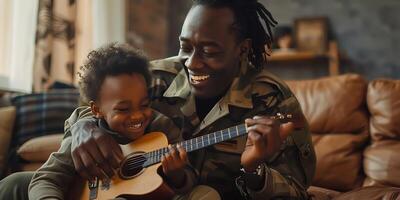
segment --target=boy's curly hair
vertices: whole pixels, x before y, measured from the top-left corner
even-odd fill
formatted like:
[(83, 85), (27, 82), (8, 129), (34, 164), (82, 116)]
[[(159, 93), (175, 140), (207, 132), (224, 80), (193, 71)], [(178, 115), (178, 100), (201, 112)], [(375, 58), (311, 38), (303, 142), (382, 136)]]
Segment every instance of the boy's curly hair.
[(105, 78), (108, 76), (115, 76), (123, 74), (130, 74), (137, 73), (142, 75), (145, 79), (147, 86), (149, 86), (151, 82), (151, 76), (149, 70), (149, 63), (142, 53), (126, 44), (111, 43), (96, 50), (91, 51), (88, 55), (86, 61), (83, 66), (80, 67), (80, 72), (78, 73), (80, 90), (81, 95), (86, 102), (97, 101), (100, 90)]

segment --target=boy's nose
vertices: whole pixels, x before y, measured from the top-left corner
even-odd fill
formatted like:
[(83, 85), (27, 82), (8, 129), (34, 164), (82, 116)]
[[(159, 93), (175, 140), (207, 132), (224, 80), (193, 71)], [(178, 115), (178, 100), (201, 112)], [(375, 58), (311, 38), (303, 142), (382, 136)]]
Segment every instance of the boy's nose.
[(136, 121), (142, 120), (144, 117), (144, 113), (139, 111), (135, 112), (133, 112), (130, 117), (131, 120)]

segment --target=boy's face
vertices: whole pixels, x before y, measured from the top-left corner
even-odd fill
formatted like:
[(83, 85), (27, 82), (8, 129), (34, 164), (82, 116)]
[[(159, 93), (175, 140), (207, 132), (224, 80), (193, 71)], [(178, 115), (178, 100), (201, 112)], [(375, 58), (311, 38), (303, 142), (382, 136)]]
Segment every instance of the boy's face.
[(149, 106), (149, 100), (145, 78), (140, 74), (134, 73), (132, 74), (125, 74), (114, 76), (107, 76), (102, 84), (97, 102), (91, 104), (92, 111), (97, 118), (104, 118), (111, 130), (117, 132), (130, 139), (136, 139), (144, 134), (144, 130), (149, 124), (152, 113), (152, 111)]

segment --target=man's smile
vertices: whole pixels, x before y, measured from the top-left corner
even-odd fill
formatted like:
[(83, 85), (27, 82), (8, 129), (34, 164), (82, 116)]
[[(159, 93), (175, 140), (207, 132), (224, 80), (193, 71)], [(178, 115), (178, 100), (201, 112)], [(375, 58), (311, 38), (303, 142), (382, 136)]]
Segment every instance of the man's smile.
[(194, 85), (199, 85), (203, 83), (204, 84), (210, 77), (210, 75), (209, 74), (197, 73), (194, 72), (189, 70), (189, 79), (191, 84)]

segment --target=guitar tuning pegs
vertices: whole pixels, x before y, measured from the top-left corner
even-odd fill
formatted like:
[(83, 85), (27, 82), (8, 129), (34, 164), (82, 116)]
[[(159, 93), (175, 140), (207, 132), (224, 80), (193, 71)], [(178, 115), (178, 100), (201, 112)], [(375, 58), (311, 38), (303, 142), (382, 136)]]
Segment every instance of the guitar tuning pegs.
[(283, 114), (279, 112), (277, 113), (276, 114), (276, 115), (271, 118), (273, 118), (279, 120), (288, 120), (293, 118), (293, 115), (291, 114)]

